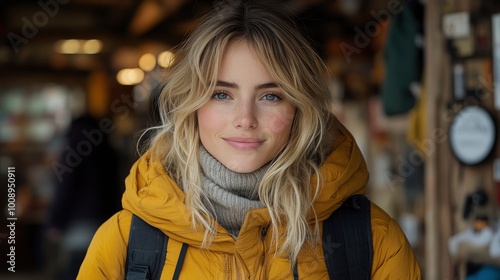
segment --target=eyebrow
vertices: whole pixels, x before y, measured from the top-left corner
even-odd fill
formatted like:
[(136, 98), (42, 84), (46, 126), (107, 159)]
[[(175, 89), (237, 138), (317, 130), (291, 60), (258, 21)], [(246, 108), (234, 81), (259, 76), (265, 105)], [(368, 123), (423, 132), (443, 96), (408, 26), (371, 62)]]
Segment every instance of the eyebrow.
[[(259, 90), (273, 88), (279, 88), (279, 87), (276, 83), (272, 82), (267, 83), (261, 84), (256, 86), (255, 89)], [(238, 89), (238, 85), (237, 84), (224, 81), (217, 81), (216, 84), (216, 86), (232, 88)]]

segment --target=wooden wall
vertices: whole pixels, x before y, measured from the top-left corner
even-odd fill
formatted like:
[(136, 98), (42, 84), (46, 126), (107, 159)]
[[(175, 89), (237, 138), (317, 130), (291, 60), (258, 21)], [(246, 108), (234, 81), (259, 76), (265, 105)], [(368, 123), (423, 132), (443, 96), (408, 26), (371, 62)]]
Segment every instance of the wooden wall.
[[(435, 141), (436, 149), (428, 155), (425, 167), (425, 262), (421, 264), (424, 272), (424, 279), (432, 280), (437, 279), (464, 279), (464, 261), (452, 259), (448, 252), (448, 239), (454, 234), (466, 228), (470, 224), (463, 217), (464, 200), (468, 195), (477, 190), (479, 186), (484, 186), (492, 201), (487, 210), (493, 219), (498, 220), (497, 214), (498, 210), (496, 187), (493, 178), (493, 159), (500, 157), (500, 150), (498, 144), (492, 158), (476, 166), (466, 166), (460, 163), (451, 153), (447, 136), (452, 117), (459, 108), (450, 106), (450, 102), (453, 98), (452, 80), (452, 58), (447, 45), (447, 41), (442, 31), (442, 18), (445, 13), (465, 11), (474, 12), (473, 1), (461, 0), (435, 1), (427, 0), (426, 5), (425, 25), (426, 29), (424, 85), (428, 95), (426, 101), (427, 121), (427, 136), (432, 135), (439, 131), (445, 132), (444, 137), (445, 141)], [(493, 84), (490, 75), (478, 77), (485, 88), (483, 97), (479, 101), (479, 105), (484, 106), (492, 112), (497, 123), (497, 130), (500, 117), (500, 113), (493, 108)], [(491, 70), (491, 65), (484, 65)]]

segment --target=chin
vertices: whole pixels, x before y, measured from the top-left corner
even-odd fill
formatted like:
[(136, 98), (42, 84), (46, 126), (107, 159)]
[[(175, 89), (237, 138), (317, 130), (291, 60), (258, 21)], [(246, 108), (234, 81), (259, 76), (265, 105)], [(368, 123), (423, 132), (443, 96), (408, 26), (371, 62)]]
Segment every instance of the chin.
[(234, 172), (241, 173), (250, 173), (255, 171), (261, 167), (262, 166), (250, 165), (246, 162), (247, 163), (243, 163), (237, 162), (239, 163), (231, 162), (226, 163), (228, 164), (224, 164), (227, 168)]

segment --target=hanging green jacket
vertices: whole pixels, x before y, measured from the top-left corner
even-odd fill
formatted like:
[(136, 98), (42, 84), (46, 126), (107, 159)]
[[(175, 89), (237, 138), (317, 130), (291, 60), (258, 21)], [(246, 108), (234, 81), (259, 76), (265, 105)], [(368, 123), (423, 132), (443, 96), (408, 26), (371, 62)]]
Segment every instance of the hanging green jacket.
[[(267, 209), (254, 209), (248, 212), (236, 241), (222, 226), (218, 225), (217, 234), (209, 250), (200, 248), (205, 233), (201, 231), (194, 231), (191, 226), (191, 215), (185, 203), (185, 194), (164, 170), (161, 163), (154, 160), (146, 153), (133, 166), (129, 175), (126, 179), (126, 188), (122, 201), (124, 209), (113, 216), (99, 228), (94, 237), (81, 268), (77, 279), (124, 279), (127, 249), (132, 213), (137, 215), (169, 236), (168, 251), (161, 279), (172, 279), (182, 244), (189, 244), (179, 279), (293, 279), (293, 269), (288, 260), (275, 255), (271, 239), (272, 234), (271, 229), (266, 233), (262, 230), (271, 222)], [(314, 205), (319, 221), (323, 221), (351, 195), (364, 193), (368, 178), (365, 162), (353, 138), (347, 130), (340, 127), (333, 145), (334, 149), (320, 169), (326, 183)], [(413, 251), (397, 223), (373, 203), (371, 207), (374, 256), (372, 270), (372, 279), (421, 279), (420, 269)], [(329, 279), (322, 247), (318, 245), (314, 251), (304, 250), (300, 253), (297, 264), (299, 279)]]

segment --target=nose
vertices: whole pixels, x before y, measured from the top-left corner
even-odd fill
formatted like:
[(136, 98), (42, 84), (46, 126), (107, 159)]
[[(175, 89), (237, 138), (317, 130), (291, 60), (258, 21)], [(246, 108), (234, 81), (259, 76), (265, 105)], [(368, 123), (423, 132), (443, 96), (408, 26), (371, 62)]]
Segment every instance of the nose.
[(239, 106), (235, 106), (234, 117), (234, 121), (233, 123), (234, 127), (238, 128), (247, 129), (253, 129), (257, 127), (258, 122), (256, 116), (256, 110), (255, 106), (256, 105), (251, 102), (242, 102)]

